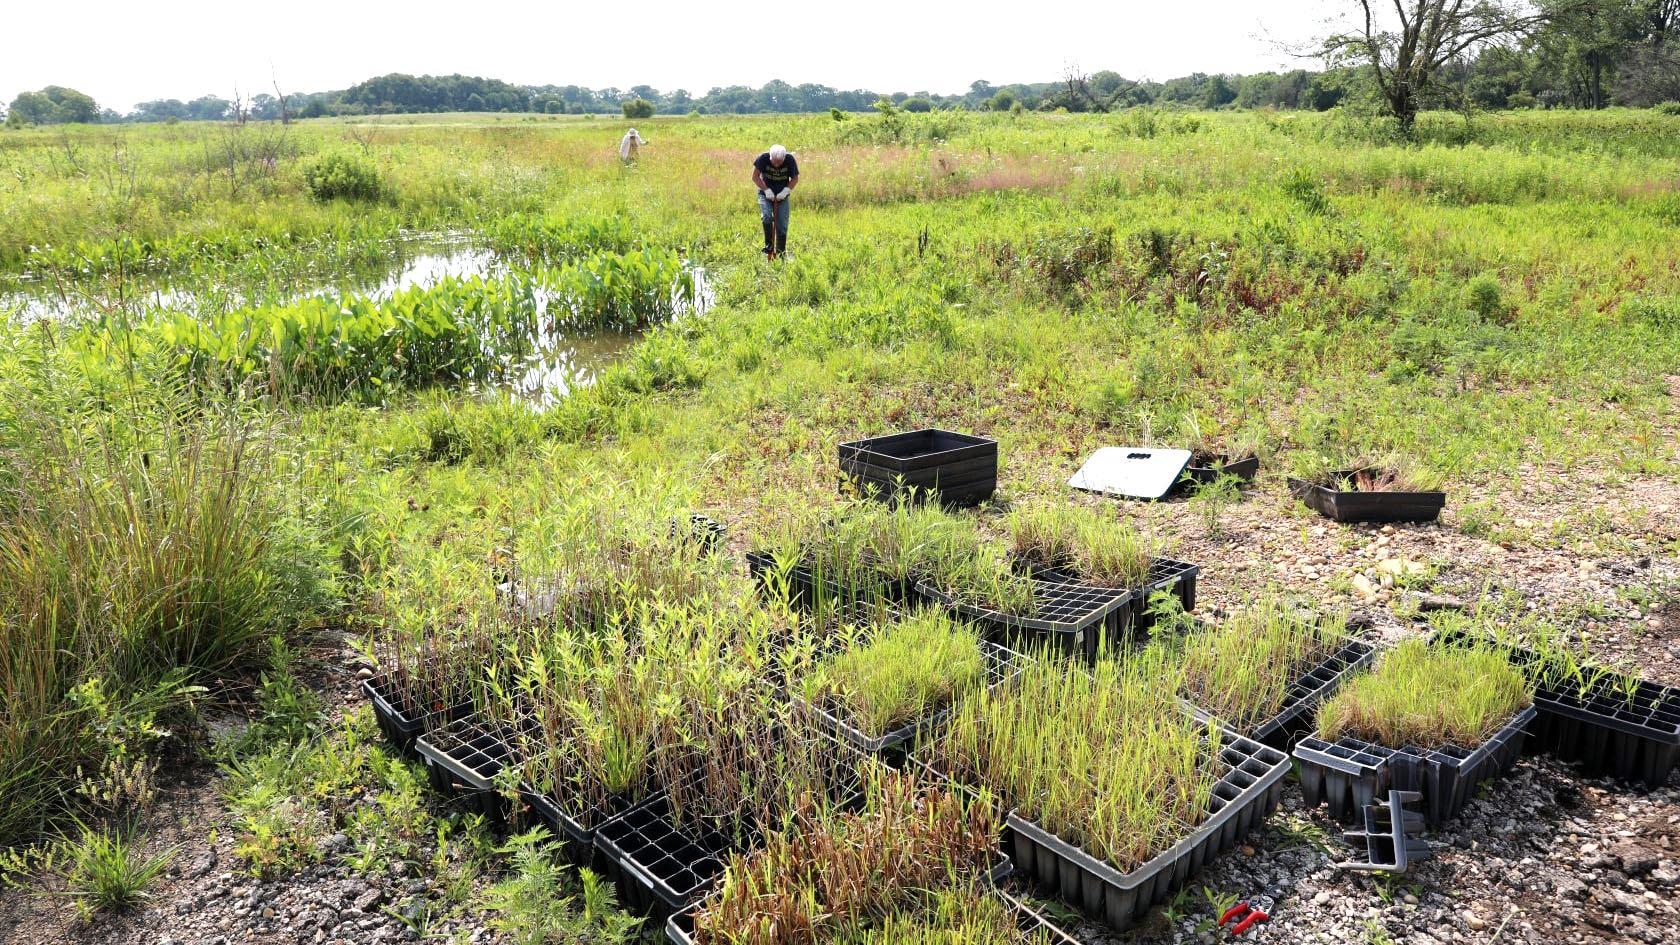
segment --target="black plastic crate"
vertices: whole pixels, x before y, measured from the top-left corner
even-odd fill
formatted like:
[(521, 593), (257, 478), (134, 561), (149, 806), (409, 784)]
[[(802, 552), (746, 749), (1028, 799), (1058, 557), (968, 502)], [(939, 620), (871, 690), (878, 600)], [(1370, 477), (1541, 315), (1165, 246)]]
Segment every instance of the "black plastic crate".
[(1149, 611), (1150, 600), (1156, 593), (1165, 592), (1170, 593), (1177, 598), (1180, 606), (1186, 614), (1195, 610), (1200, 566), (1165, 557), (1156, 557), (1151, 562), (1143, 584), (1137, 589), (1138, 609), (1135, 623), (1138, 631), (1147, 631), (1153, 627), (1156, 619)]
[[(1156, 557), (1151, 560), (1143, 582), (1131, 591), (1130, 605), (1110, 617), (1111, 645), (1119, 644), (1134, 629), (1140, 636), (1153, 628), (1156, 618), (1148, 611), (1152, 596), (1158, 592), (1168, 592), (1174, 595), (1185, 614), (1193, 611), (1196, 604), (1200, 566), (1165, 557)], [(1042, 579), (1054, 582), (1110, 590), (1091, 583), (1072, 569), (1028, 564), (1029, 571)]]
[(957, 506), (975, 505), (994, 494), (997, 480), (997, 443), (992, 439), (930, 428), (843, 443), (838, 450), (840, 468), (847, 483), (860, 492), (885, 501), (896, 501), (913, 491), (913, 498), (935, 497), (943, 504)]
[(878, 580), (864, 586), (846, 587), (819, 574), (807, 564), (797, 563), (783, 571), (774, 555), (762, 552), (749, 552), (746, 556), (749, 571), (766, 598), (773, 598), (785, 592), (790, 606), (809, 611), (831, 603), (846, 606), (871, 603), (897, 604), (910, 600), (914, 592), (914, 581), (878, 576)]
[(723, 525), (710, 517), (699, 513), (692, 513), (684, 517), (680, 517), (672, 521), (670, 527), (670, 534), (673, 539), (696, 543), (703, 552), (714, 552), (721, 548), (726, 536), (726, 530)]
[[(1230, 720), (1220, 720), (1222, 724), (1273, 748), (1288, 752), (1299, 736), (1311, 725), (1312, 711), (1339, 688), (1349, 675), (1369, 664), (1377, 651), (1374, 647), (1360, 640), (1345, 639), (1334, 652), (1319, 661), (1304, 673), (1292, 684), (1280, 709), (1268, 718), (1246, 728), (1236, 728)], [(1212, 713), (1191, 702), (1199, 717), (1208, 718)]]
[(1331, 816), (1344, 823), (1355, 823), (1365, 807), (1382, 799), (1389, 790), (1419, 791), (1426, 822), (1434, 827), (1460, 814), (1480, 784), (1511, 770), (1522, 750), (1526, 731), (1537, 715), (1533, 705), (1522, 710), (1479, 746), (1468, 748), (1451, 745), (1425, 749), (1414, 746), (1391, 748), (1347, 735), (1331, 743), (1312, 735), (1302, 739), (1294, 748), (1303, 793), (1309, 806), (1325, 803)]
[[(889, 760), (899, 760), (914, 740), (942, 725), (949, 716), (950, 708), (945, 706), (879, 735), (869, 735), (835, 713), (795, 696), (798, 706), (821, 726), (863, 752), (885, 755)], [(993, 687), (1005, 684), (1019, 676), (1031, 659), (989, 640), (982, 640), (980, 646), (986, 661), (987, 685)]]
[(1134, 591), (1034, 578), (1033, 583), (1038, 612), (1034, 617), (1015, 616), (959, 601), (927, 582), (917, 582), (916, 591), (922, 599), (945, 607), (961, 617), (975, 623), (990, 638), (1030, 654), (1037, 647), (1047, 644), (1064, 655), (1094, 661), (1106, 637), (1113, 643), (1129, 628)]
[(1244, 483), (1252, 482), (1258, 474), (1259, 460), (1255, 455), (1233, 460), (1226, 457), (1195, 454), (1173, 491), (1180, 493), (1189, 492), (1202, 485), (1210, 484), (1223, 475), (1234, 477)]
[[(1446, 493), (1438, 491), (1405, 492), (1395, 491), (1342, 491), (1323, 484), (1291, 477), (1288, 481), (1291, 494), (1325, 517), (1338, 522), (1431, 522), (1437, 519), (1446, 502)], [(1326, 477), (1332, 483), (1366, 470), (1335, 470)]]
[(414, 748), (425, 763), (432, 786), (444, 793), (460, 796), (469, 808), (499, 820), (506, 815), (506, 803), (496, 790), (495, 780), (505, 766), (513, 760), (507, 731), (469, 714), (446, 724), (416, 739)]
[(1227, 733), (1218, 756), (1227, 769), (1213, 789), (1208, 817), (1185, 837), (1140, 866), (1124, 872), (1070, 844), (1013, 811), (1007, 819), (1006, 844), (1019, 873), (1092, 918), (1121, 931), (1131, 928), (1155, 905), (1169, 898), (1202, 868), (1260, 824), (1277, 808), (1290, 766), (1288, 755), (1247, 738)]
[[(1536, 718), (1529, 728), (1528, 750), (1546, 752), (1581, 766), (1588, 774), (1612, 777), (1651, 788), (1663, 786), (1680, 760), (1680, 689), (1641, 680), (1631, 696), (1605, 683), (1583, 694), (1574, 686), (1537, 683), (1535, 697)], [(1540, 661), (1539, 655), (1528, 649), (1489, 639), (1488, 643), (1504, 651), (1515, 666), (1529, 675)], [(1443, 635), (1447, 641), (1473, 639), (1467, 634)]]

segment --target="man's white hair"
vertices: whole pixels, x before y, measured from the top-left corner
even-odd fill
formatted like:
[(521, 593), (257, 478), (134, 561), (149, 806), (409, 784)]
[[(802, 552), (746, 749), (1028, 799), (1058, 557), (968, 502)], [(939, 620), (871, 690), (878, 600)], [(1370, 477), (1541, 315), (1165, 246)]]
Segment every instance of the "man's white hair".
[(785, 157), (788, 152), (784, 145), (779, 144), (775, 144), (770, 147), (769, 152), (770, 159), (780, 159)]

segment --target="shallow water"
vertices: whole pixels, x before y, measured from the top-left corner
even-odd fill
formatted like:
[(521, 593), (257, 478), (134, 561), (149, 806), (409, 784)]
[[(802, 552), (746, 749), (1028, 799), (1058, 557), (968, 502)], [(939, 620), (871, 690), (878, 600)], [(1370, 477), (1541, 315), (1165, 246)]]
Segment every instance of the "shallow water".
[[(474, 244), (471, 233), (424, 233), (395, 240), (391, 257), (376, 264), (355, 266), (331, 276), (310, 275), (289, 286), (190, 288), (171, 284), (166, 277), (146, 276), (129, 279), (121, 288), (108, 284), (89, 286), (20, 278), (0, 284), (0, 319), (9, 315), (23, 322), (64, 321), (120, 310), (139, 312), (155, 307), (195, 308), (204, 303), (235, 305), (258, 301), (277, 302), (337, 291), (383, 298), (412, 287), (429, 285), (448, 277), (494, 276), (506, 265), (493, 251)], [(539, 356), (503, 389), (540, 403), (551, 402), (571, 390), (591, 383), (637, 339), (637, 334), (611, 330), (559, 332), (545, 339)], [(695, 302), (687, 311), (702, 312), (709, 306), (714, 296), (704, 268), (694, 267)]]

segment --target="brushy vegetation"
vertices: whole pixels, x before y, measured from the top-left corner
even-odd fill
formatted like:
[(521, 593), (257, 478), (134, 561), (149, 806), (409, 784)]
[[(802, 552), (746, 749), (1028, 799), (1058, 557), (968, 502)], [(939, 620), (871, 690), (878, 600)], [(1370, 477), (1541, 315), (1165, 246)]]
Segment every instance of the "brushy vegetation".
[(1302, 613), (1280, 598), (1266, 597), (1232, 615), (1216, 626), (1188, 634), (1182, 648), (1183, 693), (1192, 703), (1239, 730), (1267, 720), (1281, 709), (1293, 685), (1302, 675), (1333, 653), (1345, 637), (1345, 619), (1339, 615), (1316, 616)]
[(1381, 655), (1374, 669), (1356, 675), (1319, 708), (1318, 736), (1330, 740), (1349, 735), (1392, 747), (1414, 745), (1427, 748), (1451, 744), (1466, 747), (1478, 746), (1533, 701), (1533, 688), (1501, 651), (1484, 643), (1442, 646), (1414, 639), (1402, 642)]

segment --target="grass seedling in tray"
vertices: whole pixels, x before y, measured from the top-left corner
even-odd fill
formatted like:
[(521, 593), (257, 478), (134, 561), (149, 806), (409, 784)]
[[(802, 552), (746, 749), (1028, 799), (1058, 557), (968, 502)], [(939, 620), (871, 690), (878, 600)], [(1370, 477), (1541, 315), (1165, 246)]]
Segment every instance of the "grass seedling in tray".
[(1487, 645), (1433, 645), (1416, 639), (1404, 641), (1381, 656), (1374, 670), (1357, 675), (1319, 709), (1317, 736), (1328, 741), (1349, 735), (1390, 747), (1412, 746), (1429, 748), (1451, 745), (1472, 747), (1480, 744), (1533, 702), (1532, 688), (1502, 653)]
[(1343, 616), (1306, 614), (1275, 597), (1266, 597), (1215, 626), (1193, 629), (1182, 642), (1182, 692), (1189, 702), (1233, 728), (1273, 745), (1286, 740), (1293, 723), (1338, 684), (1346, 671), (1367, 661), (1373, 651), (1369, 645), (1347, 639)]
[(1413, 638), (1382, 654), (1374, 669), (1356, 675), (1318, 709), (1316, 736), (1304, 738), (1296, 747), (1303, 791), (1310, 803), (1326, 802), (1333, 817), (1349, 822), (1388, 789), (1420, 791), (1426, 820), (1436, 825), (1456, 815), (1468, 803), (1478, 785), (1508, 770), (1521, 752), (1526, 728), (1535, 717), (1532, 686), (1501, 650), (1484, 642), (1427, 642)]
[(881, 751), (901, 747), (923, 728), (936, 722), (957, 696), (981, 686), (999, 682), (1019, 671), (1022, 657), (983, 638), (973, 625), (955, 620), (941, 611), (923, 608), (898, 621), (843, 630), (830, 651), (798, 682), (800, 697), (854, 744), (867, 751)]
[(1008, 846), (1018, 869), (1061, 895), (1077, 908), (1119, 929), (1127, 929), (1208, 861), (1260, 822), (1277, 805), (1289, 762), (1284, 754), (1194, 718), (1180, 701), (1171, 656), (1162, 647), (1150, 646), (1122, 661), (1101, 661), (1089, 672), (1053, 660), (1030, 664), (1014, 685), (975, 693), (959, 701), (943, 733), (916, 755), (918, 759), (962, 782), (994, 790), (1012, 810), (1008, 817)]
[(1106, 587), (1135, 588), (1145, 583), (1155, 552), (1154, 543), (1108, 510), (1099, 511), (1068, 503), (1043, 502), (1015, 509), (1006, 520), (1012, 555), (1034, 567), (1066, 572), (1082, 581)]
[(719, 888), (692, 914), (691, 923), (673, 922), (673, 928), (691, 927), (693, 943), (740, 945), (776, 945), (846, 940), (920, 911), (924, 897), (937, 890), (972, 887), (1005, 862), (997, 844), (1002, 819), (994, 798), (983, 792), (973, 796), (909, 773), (872, 765), (865, 776), (862, 807), (853, 813), (830, 807), (798, 810), (786, 829), (770, 833), (756, 852), (731, 854)]

